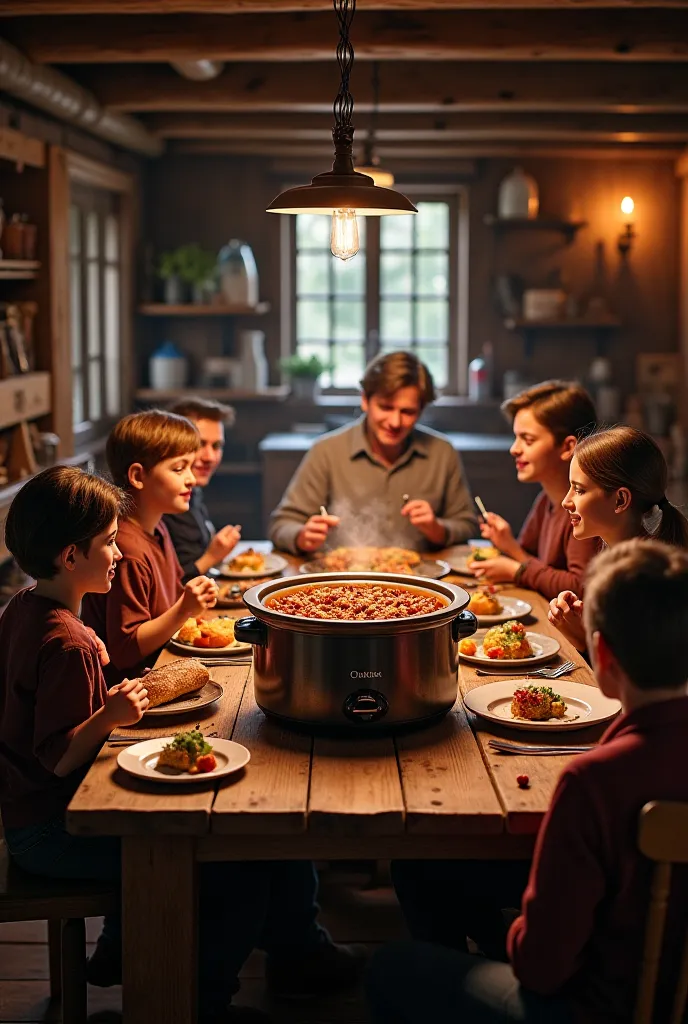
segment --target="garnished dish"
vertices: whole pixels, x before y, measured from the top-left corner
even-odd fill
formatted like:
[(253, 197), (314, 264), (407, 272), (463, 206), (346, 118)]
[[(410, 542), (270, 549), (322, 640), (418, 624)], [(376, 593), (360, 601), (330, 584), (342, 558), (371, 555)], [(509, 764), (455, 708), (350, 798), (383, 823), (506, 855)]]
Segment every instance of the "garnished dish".
[(190, 774), (207, 773), (215, 771), (217, 764), (212, 747), (206, 740), (200, 730), (190, 730), (176, 734), (172, 742), (163, 746), (158, 758), (158, 767), (170, 767)]
[(495, 596), (495, 588), (490, 586), (474, 590), (467, 608), (478, 616), (484, 615), (489, 616), (499, 615), (503, 608), (503, 606), (499, 599)]
[(350, 583), (295, 586), (282, 591), (265, 601), (265, 607), (285, 614), (319, 619), (364, 620), (405, 618), (410, 616), (428, 614), (447, 606), (447, 600), (439, 595), (413, 587), (381, 583), (352, 582)]
[(499, 556), (500, 552), (498, 549), (492, 546), (476, 546), (470, 548), (469, 560), (478, 561), (485, 561)]
[(265, 555), (249, 547), (226, 563), (230, 571), (243, 573), (248, 572), (256, 573), (265, 571)]
[(236, 619), (228, 616), (222, 616), (206, 619), (199, 616), (187, 619), (183, 625), (171, 639), (170, 646), (181, 651), (202, 650), (208, 655), (237, 654), (251, 650), (250, 645), (237, 641), (234, 636), (234, 628)]
[(416, 551), (395, 547), (339, 547), (322, 555), (318, 560), (322, 567), (322, 571), (370, 571), (412, 574), (421, 561), (420, 555)]
[(502, 624), (494, 626), (487, 630), (482, 645), (484, 653), (488, 658), (496, 660), (501, 659), (520, 659), (533, 657), (534, 652), (527, 636), (526, 630), (523, 624), (514, 620), (510, 620)]
[(257, 578), (274, 576), (286, 569), (288, 564), (285, 558), (273, 552), (265, 553), (249, 547), (223, 563), (210, 573), (239, 581), (251, 580), (255, 582)]
[(554, 692), (551, 687), (545, 686), (528, 685), (515, 690), (511, 704), (511, 711), (514, 718), (535, 721), (542, 721), (552, 719), (562, 719), (565, 715), (568, 707), (560, 694)]

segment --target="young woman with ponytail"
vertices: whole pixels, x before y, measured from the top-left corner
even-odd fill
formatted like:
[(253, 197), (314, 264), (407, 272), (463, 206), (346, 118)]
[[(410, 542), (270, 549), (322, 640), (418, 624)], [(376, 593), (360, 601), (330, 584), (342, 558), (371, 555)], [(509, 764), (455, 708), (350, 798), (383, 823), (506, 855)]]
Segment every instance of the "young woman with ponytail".
[[(573, 536), (580, 540), (598, 536), (608, 548), (631, 538), (650, 538), (688, 549), (688, 519), (665, 497), (668, 474), (666, 461), (656, 442), (647, 434), (628, 426), (618, 426), (613, 428), (596, 432), (578, 443), (570, 464), (570, 488), (561, 505), (571, 516)], [(563, 591), (550, 602), (549, 620), (580, 650), (585, 650), (585, 639), (582, 621), (583, 601), (573, 591)]]

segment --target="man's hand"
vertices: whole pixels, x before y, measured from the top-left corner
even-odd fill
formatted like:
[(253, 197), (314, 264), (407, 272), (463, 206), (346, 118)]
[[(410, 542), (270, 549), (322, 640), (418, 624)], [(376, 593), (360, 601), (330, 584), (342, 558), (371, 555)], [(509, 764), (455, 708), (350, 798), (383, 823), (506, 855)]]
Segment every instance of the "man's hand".
[(217, 600), (218, 588), (215, 581), (205, 576), (200, 576), (191, 580), (185, 585), (181, 606), (181, 610), (186, 617), (193, 617), (214, 606)]
[(104, 709), (104, 713), (108, 723), (112, 727), (134, 725), (140, 720), (149, 703), (147, 692), (142, 679), (125, 680), (108, 690)]
[(437, 519), (431, 505), (424, 499), (415, 499), (405, 503), (401, 509), (401, 515), (406, 516), (411, 524), (417, 529), (432, 543), (440, 546), (446, 541), (446, 530)]
[(488, 540), (505, 555), (520, 562), (524, 561), (527, 557), (527, 553), (522, 549), (514, 537), (509, 523), (502, 517), (490, 511), (487, 516), (487, 523), (481, 521), (480, 528), (482, 537)]
[(494, 558), (482, 561), (472, 561), (468, 563), (468, 568), (474, 576), (482, 581), (493, 583), (503, 583), (512, 582), (520, 565), (520, 561), (504, 556), (499, 556)]
[(583, 608), (583, 602), (573, 591), (564, 591), (550, 601), (548, 616), (549, 621), (558, 628), (577, 650), (585, 652), (587, 644), (582, 616)]
[(92, 637), (95, 642), (101, 667), (106, 667), (110, 662), (110, 657), (104, 642), (102, 640), (91, 627), (85, 627), (90, 636)]
[(296, 542), (297, 548), (303, 552), (309, 552), (317, 550), (325, 544), (330, 529), (337, 527), (340, 522), (340, 517), (332, 515), (325, 515), (319, 514), (310, 517), (297, 535)]
[(241, 538), (241, 526), (237, 525), (227, 525), (221, 529), (212, 537), (207, 549), (206, 553), (212, 560), (213, 565), (224, 560), (233, 549)]

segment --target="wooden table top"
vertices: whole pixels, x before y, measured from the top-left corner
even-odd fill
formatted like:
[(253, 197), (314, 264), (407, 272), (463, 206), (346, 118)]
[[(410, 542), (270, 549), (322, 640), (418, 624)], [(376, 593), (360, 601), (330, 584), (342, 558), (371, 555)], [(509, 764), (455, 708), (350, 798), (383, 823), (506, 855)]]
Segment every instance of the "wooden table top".
[[(224, 687), (224, 699), (195, 715), (145, 719), (136, 727), (117, 729), (118, 735), (165, 736), (200, 722), (201, 729), (245, 744), (252, 756), (246, 771), (214, 785), (187, 788), (146, 782), (129, 776), (116, 766), (119, 748), (105, 744), (70, 804), (67, 817), (69, 830), (77, 834), (218, 836), (255, 839), (263, 856), (297, 855), (307, 838), (313, 857), (364, 836), (381, 855), (414, 855), (413, 850), (432, 850), (434, 841), (458, 839), (469, 852), (473, 841), (496, 841), (507, 835), (532, 839), (548, 806), (556, 781), (569, 756), (539, 757), (498, 754), (487, 745), (493, 735), (528, 741), (531, 736), (478, 720), (464, 710), (460, 697), (452, 711), (439, 723), (416, 732), (366, 739), (357, 737), (334, 739), (289, 731), (264, 716), (253, 700), (252, 667), (247, 664), (212, 668), (212, 678)], [(537, 594), (513, 588), (504, 592), (524, 597), (534, 608), (528, 627), (559, 638), (562, 658), (571, 658), (577, 667), (568, 677), (594, 686), (592, 674), (584, 660), (546, 620), (547, 602)], [(493, 680), (478, 675), (472, 665), (460, 664), (459, 694)], [(557, 736), (557, 742), (594, 743), (604, 730), (600, 726)], [(530, 789), (520, 789), (515, 779), (520, 773), (530, 776)], [(166, 649), (158, 664), (180, 656)], [(446, 579), (461, 586), (461, 577), (451, 576)]]

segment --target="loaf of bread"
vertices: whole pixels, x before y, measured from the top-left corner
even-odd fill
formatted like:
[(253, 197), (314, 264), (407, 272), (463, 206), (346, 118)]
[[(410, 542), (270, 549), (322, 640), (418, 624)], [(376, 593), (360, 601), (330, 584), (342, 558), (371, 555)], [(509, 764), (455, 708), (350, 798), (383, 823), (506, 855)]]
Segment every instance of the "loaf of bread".
[(154, 707), (168, 702), (188, 693), (201, 689), (210, 680), (210, 674), (208, 670), (199, 660), (192, 658), (181, 658), (153, 670), (144, 677), (144, 684), (148, 692), (149, 707)]

